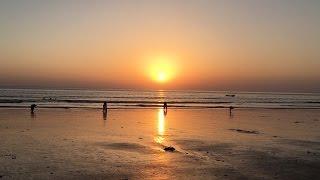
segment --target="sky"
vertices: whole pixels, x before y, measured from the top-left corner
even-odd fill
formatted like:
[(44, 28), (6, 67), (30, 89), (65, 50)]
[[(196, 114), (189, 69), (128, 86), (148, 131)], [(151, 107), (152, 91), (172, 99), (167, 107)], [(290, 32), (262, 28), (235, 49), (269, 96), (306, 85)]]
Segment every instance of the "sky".
[(320, 1), (314, 0), (179, 0), (64, 0), (0, 0), (0, 88), (45, 88), (126, 89), (176, 89), (209, 90), (310, 92), (320, 92)]

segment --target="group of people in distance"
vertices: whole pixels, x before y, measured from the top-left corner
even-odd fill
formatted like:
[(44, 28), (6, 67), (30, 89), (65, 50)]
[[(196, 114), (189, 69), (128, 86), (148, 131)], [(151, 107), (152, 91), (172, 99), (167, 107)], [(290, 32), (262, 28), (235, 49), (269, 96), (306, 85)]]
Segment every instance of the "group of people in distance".
[[(103, 104), (103, 113), (106, 114), (107, 112), (107, 102), (106, 100)], [(36, 104), (31, 104), (30, 109), (32, 114), (34, 114), (34, 111), (37, 106)], [(167, 102), (164, 102), (163, 107), (164, 112), (166, 115), (168, 107)], [(229, 108), (230, 115), (232, 112), (232, 111), (234, 108), (235, 107), (231, 106)]]
[[(106, 100), (103, 104), (103, 113), (107, 113), (107, 102)], [(37, 106), (36, 104), (31, 104), (30, 109), (32, 114), (33, 114), (35, 109)], [(168, 107), (167, 102), (164, 102), (163, 107), (164, 112), (165, 114), (167, 113), (167, 109)], [(232, 106), (229, 107), (230, 114), (233, 112), (231, 111), (235, 108)]]
[[(107, 101), (106, 100), (103, 104), (103, 113), (106, 114), (107, 112), (107, 107), (108, 109), (107, 105)], [(36, 104), (32, 104), (30, 107), (30, 110), (32, 114), (34, 113), (35, 109), (37, 106)], [(167, 102), (164, 102), (163, 107), (164, 113), (167, 113), (167, 107), (168, 109)]]
[[(103, 119), (106, 120), (107, 116), (107, 109), (108, 109), (107, 105), (107, 101), (106, 100), (103, 104), (103, 108), (102, 106), (103, 112)], [(31, 116), (33, 117), (36, 115), (34, 114), (35, 108), (38, 106), (35, 104), (31, 104), (30, 108), (31, 112)], [(164, 114), (167, 115), (167, 111), (168, 107), (167, 102), (164, 102), (163, 107)], [(230, 118), (232, 115), (232, 111), (234, 108), (235, 107), (231, 106), (229, 108)]]

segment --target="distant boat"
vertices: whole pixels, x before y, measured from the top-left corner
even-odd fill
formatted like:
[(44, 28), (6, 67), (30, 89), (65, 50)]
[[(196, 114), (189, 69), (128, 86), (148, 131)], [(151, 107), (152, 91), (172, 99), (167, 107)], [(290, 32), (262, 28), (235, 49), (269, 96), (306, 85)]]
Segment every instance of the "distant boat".
[(51, 101), (55, 101), (57, 99), (54, 97), (43, 97), (42, 100), (49, 101), (50, 102)]
[(233, 94), (228, 94), (225, 96), (230, 97), (235, 97), (235, 95)]

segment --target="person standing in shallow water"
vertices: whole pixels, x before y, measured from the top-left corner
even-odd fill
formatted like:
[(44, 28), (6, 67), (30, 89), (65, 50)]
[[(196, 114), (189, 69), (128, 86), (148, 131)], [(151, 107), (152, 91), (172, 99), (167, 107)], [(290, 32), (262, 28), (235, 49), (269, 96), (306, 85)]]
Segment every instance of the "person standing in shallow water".
[(107, 114), (107, 104), (106, 100), (103, 104), (103, 119), (106, 120)]
[(30, 107), (31, 112), (33, 115), (35, 108), (38, 106), (36, 104), (32, 104)]
[(163, 108), (166, 113), (167, 110), (167, 102), (164, 102)]
[(229, 108), (229, 112), (230, 118), (232, 115), (232, 111), (234, 108), (235, 107), (231, 106)]
[(106, 113), (107, 111), (107, 104), (106, 100), (103, 104), (103, 112)]

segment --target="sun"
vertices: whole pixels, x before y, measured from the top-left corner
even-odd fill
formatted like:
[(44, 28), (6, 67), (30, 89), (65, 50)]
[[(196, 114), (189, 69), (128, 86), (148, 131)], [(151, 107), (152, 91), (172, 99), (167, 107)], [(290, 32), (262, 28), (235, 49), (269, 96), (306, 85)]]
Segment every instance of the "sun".
[(172, 77), (172, 73), (167, 68), (163, 68), (157, 69), (158, 68), (154, 69), (151, 75), (152, 76), (151, 78), (155, 81), (159, 83), (164, 83), (169, 81), (169, 79), (170, 81)]
[(160, 82), (165, 82), (167, 80), (166, 75), (164, 72), (159, 72), (157, 76), (157, 81)]
[(173, 79), (175, 75), (175, 70), (173, 61), (170, 58), (166, 57), (158, 57), (156, 58), (155, 58), (151, 61), (152, 63), (149, 70), (151, 77), (152, 80), (158, 83), (166, 83)]

